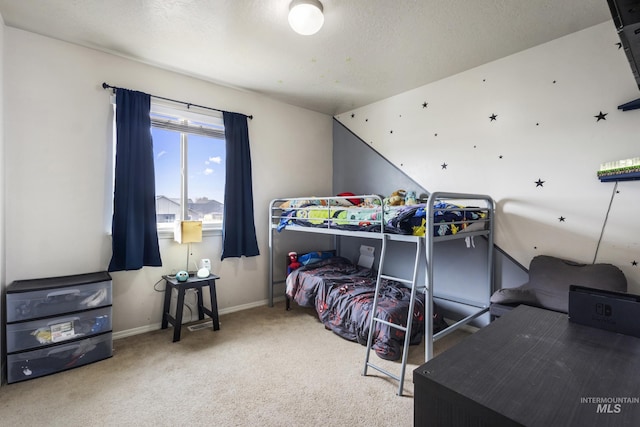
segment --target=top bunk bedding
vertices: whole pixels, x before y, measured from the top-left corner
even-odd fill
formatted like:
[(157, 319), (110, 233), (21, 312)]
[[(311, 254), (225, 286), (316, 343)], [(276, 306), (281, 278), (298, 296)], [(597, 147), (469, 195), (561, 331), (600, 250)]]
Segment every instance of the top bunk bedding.
[[(293, 227), (307, 227), (348, 231), (371, 232), (418, 236), (424, 236), (432, 217), (432, 235), (437, 237), (454, 235), (461, 233), (488, 230), (494, 202), (488, 196), (451, 193), (433, 193), (425, 203), (416, 203), (400, 205), (390, 205), (387, 200), (375, 195), (322, 197), (279, 199), (272, 201), (270, 208), (271, 224), (279, 231)], [(455, 202), (464, 199), (478, 206), (466, 206)], [(451, 200), (454, 195), (457, 200)]]

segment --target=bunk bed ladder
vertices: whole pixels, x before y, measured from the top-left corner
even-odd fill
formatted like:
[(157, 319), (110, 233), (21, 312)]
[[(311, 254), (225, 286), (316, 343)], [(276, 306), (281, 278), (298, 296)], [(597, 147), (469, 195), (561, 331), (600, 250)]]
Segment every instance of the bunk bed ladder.
[[(402, 396), (410, 340), (417, 285), (421, 246), (423, 242), (422, 238), (415, 237), (416, 249), (414, 267), (411, 279), (391, 276), (383, 274), (387, 247), (388, 235), (383, 235), (382, 240), (382, 246), (377, 277), (376, 290), (371, 311), (373, 314), (370, 320), (363, 375), (366, 376), (368, 368), (371, 368), (398, 381), (399, 383), (397, 395)], [(405, 332), (401, 362), (401, 373), (397, 375), (380, 366), (376, 365), (369, 361), (372, 347), (376, 323), (383, 324), (395, 329)], [(382, 279), (392, 280), (400, 282), (410, 287), (411, 291), (411, 295), (406, 322), (406, 326), (390, 322), (381, 318), (377, 317), (377, 309)]]

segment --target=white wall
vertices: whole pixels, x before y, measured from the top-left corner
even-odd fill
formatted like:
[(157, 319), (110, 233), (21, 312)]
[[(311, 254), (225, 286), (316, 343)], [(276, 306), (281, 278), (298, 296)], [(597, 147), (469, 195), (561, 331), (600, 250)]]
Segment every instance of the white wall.
[[(5, 166), (6, 158), (5, 154), (4, 121), (4, 81), (3, 77), (4, 73), (4, 55), (5, 29), (3, 17), (0, 14), (0, 289), (4, 288), (6, 282), (5, 253), (5, 206)], [(4, 354), (4, 340), (0, 339), (0, 354)], [(4, 308), (2, 303), (0, 303), (0, 319), (4, 318)], [(0, 367), (4, 373), (4, 359), (0, 363)], [(0, 328), (0, 337), (1, 339), (4, 333), (3, 328)], [(1, 297), (0, 302), (5, 301)]]
[[(108, 213), (111, 203), (111, 140), (112, 112), (109, 100), (110, 92), (101, 88), (102, 81), (117, 86), (254, 116), (249, 125), (252, 157), (254, 198), (257, 234), (261, 255), (253, 258), (230, 259), (220, 262), (221, 235), (209, 236), (200, 244), (193, 244), (193, 258), (211, 258), (213, 271), (221, 276), (218, 286), (219, 309), (223, 310), (263, 303), (267, 295), (267, 205), (272, 198), (308, 194), (328, 194), (331, 189), (332, 117), (271, 100), (263, 96), (223, 87), (104, 53), (7, 27), (5, 31), (4, 74), (6, 194), (6, 284), (14, 280), (106, 270), (111, 254)], [(163, 267), (114, 273), (114, 332), (157, 328), (160, 321), (162, 294), (153, 290), (161, 275), (180, 269), (186, 260), (186, 248), (163, 238), (160, 242)]]
[[(640, 293), (640, 226), (634, 215), (640, 210), (640, 181), (621, 182), (614, 193), (614, 183), (601, 183), (595, 176), (601, 162), (640, 156), (640, 111), (619, 112), (616, 106), (640, 97), (624, 53), (615, 45), (620, 41), (610, 21), (551, 42), (361, 108), (338, 115), (336, 119), (429, 191), (479, 192), (491, 195), (497, 202), (497, 221), (496, 244), (526, 267), (536, 254), (549, 254), (587, 263), (593, 262), (611, 198), (613, 202), (596, 261), (613, 263), (625, 272), (632, 292)], [(605, 113), (605, 120), (596, 120), (600, 112)], [(538, 180), (545, 181), (542, 186), (535, 185)]]

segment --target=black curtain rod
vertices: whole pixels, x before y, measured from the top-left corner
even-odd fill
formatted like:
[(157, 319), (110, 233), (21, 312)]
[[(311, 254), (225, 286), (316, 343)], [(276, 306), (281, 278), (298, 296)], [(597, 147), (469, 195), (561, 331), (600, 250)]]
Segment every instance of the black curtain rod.
[[(228, 111), (218, 109), (210, 107), (200, 105), (186, 102), (168, 98), (154, 95), (150, 95), (151, 97), (167, 101), (183, 104), (190, 108), (191, 106), (215, 111), (221, 112), (223, 113)], [(111, 89), (115, 92), (116, 89), (125, 89), (114, 86), (110, 85), (103, 81), (102, 85), (103, 89)], [(252, 115), (247, 116), (249, 119), (253, 119)]]

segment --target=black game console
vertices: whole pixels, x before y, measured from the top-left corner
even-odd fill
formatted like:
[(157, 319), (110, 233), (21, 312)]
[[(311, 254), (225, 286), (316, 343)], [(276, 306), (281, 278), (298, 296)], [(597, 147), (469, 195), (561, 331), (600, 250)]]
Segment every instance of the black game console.
[(571, 284), (569, 294), (569, 304), (568, 308), (569, 320), (576, 323), (636, 337), (640, 337), (640, 295), (631, 294), (573, 285)]

